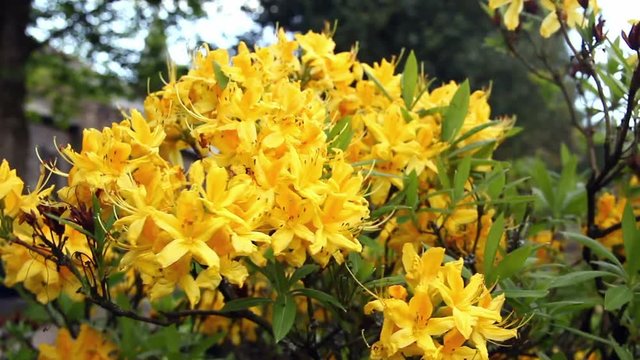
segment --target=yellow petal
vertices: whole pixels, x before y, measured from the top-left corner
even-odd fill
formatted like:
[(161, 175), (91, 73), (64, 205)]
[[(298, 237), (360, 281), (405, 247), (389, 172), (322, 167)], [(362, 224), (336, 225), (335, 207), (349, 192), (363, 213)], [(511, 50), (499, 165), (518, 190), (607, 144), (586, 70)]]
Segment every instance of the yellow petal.
[(472, 326), (473, 318), (467, 313), (459, 309), (454, 307), (453, 312), (454, 321), (457, 329), (462, 335), (465, 339), (469, 338), (473, 330)]
[(405, 328), (399, 330), (392, 334), (389, 341), (400, 349), (404, 348), (412, 344), (416, 341), (416, 337), (413, 333), (412, 328)]
[(170, 266), (180, 259), (183, 256), (189, 252), (190, 248), (189, 243), (183, 239), (178, 239), (172, 241), (163, 248), (156, 256), (157, 259), (163, 268)]
[(513, 31), (518, 27), (519, 23), (519, 16), (523, 9), (523, 0), (513, 0), (511, 3), (504, 16), (504, 23), (508, 30)]
[(202, 241), (195, 241), (190, 245), (190, 250), (194, 257), (200, 264), (204, 264), (210, 267), (218, 269), (220, 268), (220, 260), (216, 252), (212, 249), (205, 243)]
[(556, 13), (549, 13), (545, 18), (542, 23), (540, 28), (540, 32), (541, 36), (545, 38), (549, 38), (553, 34), (560, 29), (560, 24), (557, 17)]
[(180, 278), (179, 283), (180, 287), (184, 290), (190, 303), (192, 309), (200, 300), (200, 290), (195, 281), (190, 275), (185, 275)]
[(221, 259), (220, 264), (220, 273), (231, 283), (242, 287), (245, 281), (249, 274), (248, 273), (247, 268), (237, 261), (233, 261), (225, 257)]
[(196, 283), (199, 287), (204, 289), (215, 290), (218, 286), (221, 280), (221, 277), (218, 269), (212, 267), (204, 270), (199, 273), (196, 279)]
[(275, 256), (276, 255), (280, 254), (283, 250), (287, 248), (293, 239), (294, 233), (291, 229), (285, 228), (281, 228), (276, 231), (272, 236), (272, 245)]

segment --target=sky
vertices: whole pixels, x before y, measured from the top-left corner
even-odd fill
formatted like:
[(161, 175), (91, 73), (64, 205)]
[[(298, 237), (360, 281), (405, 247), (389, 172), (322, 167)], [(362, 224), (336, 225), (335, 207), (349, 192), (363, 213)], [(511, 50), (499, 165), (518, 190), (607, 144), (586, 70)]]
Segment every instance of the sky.
[(606, 25), (610, 30), (610, 35), (615, 34), (619, 36), (622, 29), (627, 33), (630, 27), (629, 20), (640, 20), (640, 0), (598, 0), (598, 4), (602, 9), (603, 16), (607, 21)]

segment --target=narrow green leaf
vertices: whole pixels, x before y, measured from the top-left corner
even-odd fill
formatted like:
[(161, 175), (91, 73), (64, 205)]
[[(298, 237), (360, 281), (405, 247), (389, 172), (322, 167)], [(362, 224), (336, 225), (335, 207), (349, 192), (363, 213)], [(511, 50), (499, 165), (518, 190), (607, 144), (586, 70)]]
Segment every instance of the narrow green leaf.
[(223, 72), (221, 67), (219, 63), (215, 60), (213, 64), (216, 81), (221, 89), (225, 89), (229, 81), (229, 79), (227, 75)]
[(550, 283), (549, 288), (556, 288), (577, 285), (582, 286), (583, 282), (604, 276), (609, 276), (613, 275), (612, 273), (603, 271), (587, 270), (589, 271), (578, 271), (567, 273), (554, 278)]
[(540, 189), (547, 203), (551, 209), (555, 214), (555, 209), (556, 205), (555, 196), (553, 189), (549, 172), (543, 162), (537, 159), (534, 164), (531, 174), (536, 186)]
[(470, 174), (471, 166), (471, 157), (467, 156), (460, 161), (454, 175), (454, 182), (453, 203), (457, 203), (458, 200), (461, 199), (464, 192), (464, 186), (468, 179)]
[(418, 117), (422, 118), (426, 116), (440, 114), (444, 114), (446, 111), (448, 107), (444, 106), (438, 106), (440, 107), (435, 107), (427, 109), (421, 109), (417, 111)]
[(609, 345), (611, 345), (610, 341), (606, 339), (597, 336), (574, 328), (566, 326), (554, 321), (550, 321), (552, 322), (549, 322), (551, 326), (557, 327), (562, 329), (573, 333), (594, 341), (603, 343)]
[(393, 99), (387, 91), (382, 84), (372, 73), (365, 69), (364, 68), (364, 72), (370, 80), (374, 82), (374, 83), (383, 94), (388, 100), (393, 101)]
[(633, 360), (634, 358), (630, 351), (625, 347), (620, 346), (610, 335), (610, 340), (616, 354), (620, 360)]
[(504, 170), (501, 164), (496, 164), (493, 169), (491, 173), (488, 177), (485, 183), (487, 184), (487, 194), (490, 199), (497, 199), (504, 189), (506, 181), (506, 170)]
[(489, 283), (492, 283), (496, 279), (503, 280), (509, 278), (521, 270), (525, 265), (527, 259), (531, 254), (535, 248), (530, 245), (526, 245), (507, 254), (497, 266), (490, 279)]
[(277, 295), (273, 308), (272, 326), (276, 344), (287, 335), (295, 323), (296, 313), (296, 306), (293, 297), (289, 294), (282, 293)]
[(293, 291), (292, 294), (295, 296), (300, 295), (315, 299), (321, 303), (326, 306), (332, 306), (337, 308), (343, 311), (347, 311), (344, 307), (336, 298), (331, 295), (321, 291), (315, 289), (305, 288), (301, 288)]
[(604, 302), (604, 306), (605, 310), (610, 311), (616, 310), (626, 304), (631, 300), (633, 296), (633, 292), (630, 288), (625, 285), (621, 285), (608, 288), (605, 293)]
[(403, 107), (400, 107), (403, 118), (407, 124), (408, 123), (411, 122), (413, 119), (411, 115), (407, 109)]
[(57, 221), (62, 224), (69, 226), (75, 230), (81, 233), (90, 238), (93, 238), (94, 235), (90, 233), (79, 225), (67, 219), (65, 219), (50, 213), (45, 213), (46, 216)]
[(268, 266), (271, 270), (273, 272), (273, 276), (275, 281), (274, 285), (278, 293), (279, 294), (283, 294), (287, 292), (289, 288), (289, 283), (287, 280), (283, 265), (279, 261), (275, 260), (270, 261)]
[(491, 227), (487, 236), (484, 252), (484, 260), (483, 267), (485, 274), (487, 278), (491, 278), (492, 274), (494, 270), (494, 262), (495, 258), (504, 229), (504, 215), (505, 214), (501, 213), (494, 222)]
[(494, 121), (491, 121), (478, 125), (467, 131), (457, 138), (452, 144), (452, 146), (456, 145), (461, 142), (472, 136), (489, 127), (494, 126), (498, 124), (498, 122)]
[(540, 290), (518, 289), (505, 289), (504, 291), (505, 297), (510, 298), (541, 298), (546, 296), (550, 292), (547, 290)]
[(273, 302), (273, 300), (269, 298), (255, 297), (257, 298), (242, 298), (231, 300), (225, 303), (221, 311), (226, 312), (230, 312), (242, 310), (250, 308), (256, 306), (260, 306), (269, 303)]
[(295, 270), (295, 271), (292, 275), (289, 281), (290, 286), (296, 283), (310, 274), (318, 270), (320, 266), (313, 264), (306, 264), (299, 268)]
[(406, 283), (405, 279), (403, 275), (396, 275), (394, 276), (386, 277), (379, 279), (373, 280), (365, 283), (364, 286), (367, 288), (381, 287), (385, 287), (393, 285), (405, 284)]
[(418, 78), (418, 72), (417, 61), (413, 50), (409, 55), (405, 64), (402, 76), (402, 96), (405, 103), (407, 109), (411, 110), (412, 105)]
[(486, 149), (491, 148), (491, 149), (495, 146), (496, 140), (483, 140), (468, 144), (461, 148), (456, 149), (449, 152), (447, 156), (450, 158), (452, 158), (460, 154), (464, 154), (475, 150), (480, 149), (479, 151), (473, 153), (474, 156), (476, 156), (480, 153)]
[(327, 142), (330, 143), (332, 148), (337, 148), (342, 150), (346, 150), (350, 143), (353, 136), (353, 131), (351, 125), (351, 116), (345, 116), (336, 123), (329, 133), (327, 137)]
[(468, 80), (467, 80), (461, 84), (453, 97), (451, 102), (444, 115), (442, 126), (442, 139), (447, 142), (451, 142), (456, 136), (461, 128), (468, 111), (469, 100), (470, 96), (470, 89)]
[(449, 177), (448, 178), (447, 168), (444, 163), (442, 159), (443, 158), (437, 157), (436, 160), (437, 174), (441, 184), (442, 188), (446, 189), (450, 189), (451, 187), (451, 183)]
[(419, 202), (418, 191), (419, 186), (417, 174), (414, 169), (406, 178), (405, 187), (405, 193), (408, 206), (413, 209), (417, 208)]
[(627, 259), (634, 259), (631, 261), (626, 261), (627, 272), (632, 276), (637, 273), (640, 263), (636, 260), (640, 254), (640, 244), (638, 243), (640, 240), (639, 232), (636, 225), (636, 221), (632, 206), (630, 202), (627, 202), (623, 213), (622, 224), (622, 231), (625, 253)]
[(620, 268), (624, 268), (615, 255), (599, 242), (581, 234), (568, 232), (560, 232), (565, 236), (591, 249), (595, 255), (609, 260)]
[(556, 194), (557, 198), (556, 200), (557, 204), (555, 217), (560, 217), (563, 210), (566, 204), (567, 195), (575, 188), (576, 184), (575, 176), (577, 164), (577, 158), (571, 155), (563, 143), (562, 151), (563, 155), (563, 165), (560, 178), (558, 182)]

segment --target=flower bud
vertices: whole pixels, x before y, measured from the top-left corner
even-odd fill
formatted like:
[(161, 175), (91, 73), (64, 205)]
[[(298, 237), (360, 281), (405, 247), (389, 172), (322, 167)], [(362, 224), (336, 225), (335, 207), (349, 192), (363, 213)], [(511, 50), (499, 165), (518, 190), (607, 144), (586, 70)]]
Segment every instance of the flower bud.
[(597, 24), (593, 27), (592, 34), (593, 37), (596, 41), (596, 43), (600, 43), (603, 42), (604, 38), (604, 30), (603, 28), (606, 21), (600, 17)]
[(577, 0), (580, 5), (581, 5), (584, 10), (588, 9), (589, 4), (589, 0)]
[(635, 23), (632, 27), (628, 34), (623, 33), (622, 31), (622, 36), (624, 40), (627, 44), (632, 50), (636, 51), (640, 50), (640, 23)]

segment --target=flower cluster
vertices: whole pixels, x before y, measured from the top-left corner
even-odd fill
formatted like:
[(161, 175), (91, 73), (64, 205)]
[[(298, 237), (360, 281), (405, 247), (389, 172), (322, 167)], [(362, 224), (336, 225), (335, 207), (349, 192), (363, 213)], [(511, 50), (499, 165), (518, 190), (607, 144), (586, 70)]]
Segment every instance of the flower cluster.
[[(548, 38), (561, 29), (561, 24), (558, 16), (562, 16), (565, 20), (567, 25), (572, 28), (579, 27), (584, 27), (588, 22), (584, 15), (588, 11), (595, 14), (599, 12), (599, 8), (596, 0), (585, 1), (581, 2), (589, 5), (583, 6), (579, 0), (540, 0), (540, 5), (548, 12), (542, 21), (540, 28), (540, 35), (545, 38)], [(500, 8), (507, 7), (504, 16), (504, 23), (507, 29), (511, 31), (515, 30), (520, 25), (520, 13), (523, 11), (525, 2), (535, 0), (489, 0), (489, 7), (494, 10)]]
[(444, 257), (444, 248), (431, 247), (420, 256), (411, 243), (403, 246), (402, 261), (406, 273), (405, 278), (413, 296), (408, 300), (408, 291), (400, 285), (391, 286), (388, 290), (390, 297), (377, 299), (367, 304), (365, 308), (366, 313), (377, 311), (385, 314), (379, 341), (372, 346), (372, 358), (389, 358), (420, 355), (425, 359), (447, 359), (470, 358), (478, 356), (482, 359), (488, 359), (487, 341), (505, 341), (518, 335), (516, 329), (505, 327), (501, 309), (505, 299), (504, 294), (493, 297), (484, 285), (483, 275), (475, 274), (465, 283), (462, 274), (463, 262), (459, 260), (442, 264)]
[[(486, 359), (486, 341), (515, 337), (515, 331), (500, 328), (503, 296), (493, 297), (476, 274), (465, 288), (461, 277), (462, 261), (442, 265), (443, 249), (430, 249), (421, 259), (414, 249), (442, 244), (459, 256), (477, 255), (480, 261), (496, 211), (487, 200), (491, 197), (473, 183), (492, 170), (494, 149), (509, 133), (514, 121), (491, 121), (487, 90), (470, 91), (468, 83), (448, 82), (435, 87), (420, 73), (412, 53), (406, 61), (404, 73), (397, 73), (398, 59), (384, 60), (370, 65), (358, 62), (355, 50), (335, 53), (335, 44), (329, 35), (310, 32), (290, 40), (282, 29), (274, 45), (250, 50), (242, 42), (233, 56), (227, 50), (202, 48), (195, 53), (192, 69), (185, 76), (174, 77), (160, 90), (147, 96), (143, 112), (133, 111), (125, 119), (102, 129), (84, 129), (81, 149), (60, 146), (60, 154), (71, 166), (68, 173), (45, 163), (50, 173), (67, 178), (67, 185), (57, 190), (44, 187), (44, 176), (33, 192), (25, 192), (23, 183), (5, 161), (0, 167), (1, 257), (9, 286), (21, 284), (43, 304), (55, 300), (63, 291), (74, 300), (88, 297), (88, 300), (108, 310), (122, 310), (111, 299), (124, 297), (137, 312), (142, 299), (161, 307), (161, 300), (174, 296), (174, 307), (191, 307), (184, 315), (210, 312), (210, 317), (194, 320), (194, 328), (206, 334), (226, 330), (232, 343), (259, 339), (258, 326), (268, 329), (270, 323), (250, 320), (276, 314), (276, 303), (299, 301), (291, 313), (310, 313), (316, 323), (334, 315), (314, 307), (327, 301), (322, 292), (306, 292), (299, 287), (308, 285), (299, 281), (286, 285), (281, 278), (290, 278), (306, 264), (307, 269), (328, 269), (331, 262), (342, 264), (347, 256), (364, 250), (359, 235), (388, 220), (378, 240), (393, 253), (401, 254), (412, 297), (401, 287), (390, 288), (391, 299), (378, 299), (366, 307), (386, 314), (381, 341), (374, 347), (373, 357), (418, 352), (428, 356), (477, 350)], [(260, 297), (258, 304), (235, 316), (241, 319), (225, 317), (225, 304), (243, 297)], [(152, 312), (149, 323), (170, 323), (180, 316), (166, 312)], [(455, 181), (445, 180), (451, 168), (467, 162), (467, 171), (457, 172)], [(389, 268), (400, 271), (400, 255)], [(280, 279), (259, 280), (258, 272)], [(370, 211), (392, 209), (372, 217)], [(380, 259), (372, 258), (372, 269)]]

